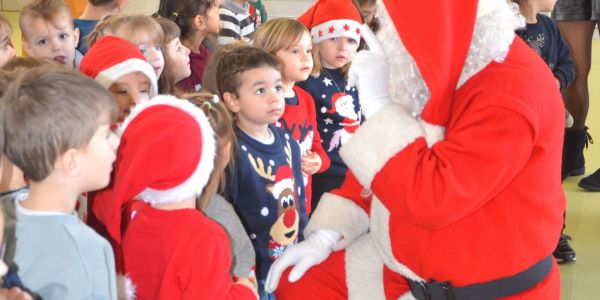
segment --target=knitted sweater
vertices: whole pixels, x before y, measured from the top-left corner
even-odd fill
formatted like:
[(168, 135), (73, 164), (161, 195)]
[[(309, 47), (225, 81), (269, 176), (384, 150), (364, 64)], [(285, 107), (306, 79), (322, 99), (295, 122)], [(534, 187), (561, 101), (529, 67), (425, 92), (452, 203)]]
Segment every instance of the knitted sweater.
[(220, 18), (220, 30), (218, 38), (218, 42), (222, 45), (231, 43), (242, 38), (251, 39), (255, 30), (254, 21), (253, 17), (249, 14), (249, 5), (247, 1), (243, 7), (231, 0), (225, 0), (219, 10)]

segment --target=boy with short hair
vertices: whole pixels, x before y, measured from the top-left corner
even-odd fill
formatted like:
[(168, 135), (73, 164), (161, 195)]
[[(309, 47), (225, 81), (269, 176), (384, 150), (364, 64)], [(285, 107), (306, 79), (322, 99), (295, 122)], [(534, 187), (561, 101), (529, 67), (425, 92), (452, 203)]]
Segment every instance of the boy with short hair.
[(247, 42), (252, 39), (255, 29), (255, 21), (249, 12), (250, 3), (246, 0), (224, 0), (219, 10), (220, 26), (220, 30), (218, 38), (218, 42), (220, 45), (224, 45), (232, 43), (238, 40), (242, 40)]
[(80, 31), (80, 38), (76, 49), (83, 55), (85, 55), (88, 49), (87, 36), (92, 32), (99, 21), (108, 15), (119, 12), (124, 7), (126, 0), (88, 0), (84, 10), (80, 17), (74, 20), (75, 27)]
[(79, 52), (75, 49), (79, 41), (79, 30), (75, 28), (70, 11), (64, 0), (32, 0), (23, 9), (19, 18), (19, 23), (23, 37), (23, 47), (26, 53), (30, 56), (50, 59), (61, 63), (72, 68), (77, 66), (82, 56)]
[(249, 46), (240, 46), (224, 54), (217, 68), (217, 84), (219, 92), (227, 107), (235, 116), (236, 133), (235, 169), (229, 171), (229, 181), (225, 198), (230, 200), (236, 209), (254, 246), (256, 254), (256, 271), (261, 299), (268, 296), (264, 291), (264, 282), (272, 262), (280, 256), (287, 247), (303, 239), (302, 232), (307, 221), (307, 215), (305, 209), (305, 195), (301, 167), (300, 147), (296, 141), (282, 129), (273, 125), (283, 114), (285, 103), (279, 62), (277, 58), (264, 50)]
[(97, 83), (73, 71), (52, 67), (40, 67), (25, 73), (9, 85), (3, 96), (3, 115), (6, 155), (30, 180), (30, 192), (4, 204), (15, 206), (17, 250), (13, 261), (18, 265), (18, 275), (29, 288), (44, 299), (116, 299), (116, 286), (113, 254), (109, 244), (80, 220), (75, 212), (76, 201), (82, 193), (100, 189), (108, 184), (119, 141), (109, 128), (117, 116), (117, 108), (109, 93)]

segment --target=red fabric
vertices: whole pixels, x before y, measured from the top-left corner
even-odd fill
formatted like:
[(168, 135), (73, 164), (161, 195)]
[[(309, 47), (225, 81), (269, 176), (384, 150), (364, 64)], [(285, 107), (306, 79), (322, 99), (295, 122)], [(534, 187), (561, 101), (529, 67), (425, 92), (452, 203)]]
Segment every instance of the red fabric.
[(304, 24), (309, 30), (313, 27), (329, 21), (342, 19), (353, 20), (361, 24), (362, 24), (362, 18), (358, 10), (351, 0), (319, 0), (308, 9), (304, 14), (298, 17), (298, 21)]
[(146, 62), (146, 59), (141, 52), (135, 45), (128, 41), (118, 37), (109, 35), (101, 38), (88, 51), (81, 61), (79, 68), (81, 72), (92, 78), (96, 78), (99, 73), (127, 60), (132, 59), (139, 59)]
[[(422, 278), (449, 281), (458, 286), (493, 280), (519, 273), (553, 252), (562, 227), (565, 199), (560, 179), (564, 108), (552, 75), (542, 61), (532, 53), (520, 39), (515, 39), (504, 64), (492, 63), (468, 81), (455, 95), (452, 117), (446, 128), (445, 139), (428, 148), (424, 139), (420, 138), (391, 158), (373, 179), (372, 190), (390, 212), (389, 227), (393, 256)], [(529, 298), (558, 299), (560, 289), (558, 275), (553, 273), (544, 283), (526, 293)], [(343, 196), (359, 189), (358, 183), (345, 185), (335, 193)], [(510, 297), (518, 300), (522, 296)]]
[(422, 112), (422, 117), (427, 119), (432, 124), (445, 126), (449, 120), (452, 103), (451, 99), (460, 75), (472, 38), (478, 0), (461, 0), (459, 5), (455, 1), (439, 0), (427, 1), (415, 6), (415, 0), (382, 0), (391, 18), (404, 45), (415, 61), (431, 93), (429, 103)]
[(160, 210), (144, 205), (137, 210), (123, 239), (123, 243), (126, 271), (136, 287), (137, 299), (257, 299), (248, 287), (233, 283), (229, 270), (231, 266), (230, 246), (229, 239), (223, 228), (196, 209)]
[[(306, 142), (301, 140), (302, 131), (312, 128), (313, 135), (310, 150), (318, 155), (322, 162), (321, 168), (316, 173), (321, 173), (327, 170), (330, 165), (330, 159), (326, 152), (322, 147), (320, 134), (318, 130), (316, 118), (316, 112), (314, 100), (310, 94), (303, 89), (297, 86), (294, 86), (294, 91), (296, 94), (298, 101), (297, 105), (286, 105), (285, 108), (284, 113), (280, 119), (280, 122), (285, 121), (287, 129), (289, 130), (293, 128), (290, 133), (294, 139), (300, 143)], [(312, 176), (308, 176), (308, 183), (305, 187), (306, 203), (306, 209), (308, 215), (311, 211), (312, 189)]]
[(210, 50), (203, 45), (201, 45), (197, 52), (191, 51), (189, 56), (190, 58), (190, 63), (191, 73), (190, 77), (186, 78), (182, 80), (177, 83), (177, 87), (181, 90), (185, 92), (193, 92), (197, 91), (195, 86), (203, 84), (202, 83), (205, 69), (212, 54)]
[[(145, 189), (149, 188), (164, 190), (175, 187), (186, 181), (196, 169), (201, 158), (202, 132), (198, 123), (191, 115), (178, 108), (166, 105), (155, 105), (147, 108), (136, 116), (124, 130), (118, 150), (115, 168), (111, 185), (96, 194), (92, 204), (92, 210), (97, 218), (106, 228), (111, 237), (116, 243), (120, 243), (121, 239), (122, 214), (124, 204), (130, 201)], [(168, 159), (169, 163), (164, 162)]]

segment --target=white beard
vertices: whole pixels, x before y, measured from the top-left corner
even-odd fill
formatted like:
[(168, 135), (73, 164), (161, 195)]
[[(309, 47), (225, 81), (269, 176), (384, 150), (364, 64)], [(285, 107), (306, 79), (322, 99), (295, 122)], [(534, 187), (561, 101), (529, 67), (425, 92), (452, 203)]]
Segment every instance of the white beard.
[[(377, 35), (382, 44), (387, 55), (390, 68), (390, 76), (389, 80), (390, 94), (393, 101), (401, 105), (415, 117), (419, 116), (430, 97), (430, 93), (414, 60), (405, 48), (393, 23), (390, 18), (382, 1), (378, 0), (377, 5), (378, 14), (381, 24), (381, 28)], [(525, 25), (524, 19), (519, 13), (518, 6), (514, 3), (506, 3), (478, 18), (475, 25), (472, 41), (456, 89), (460, 88), (466, 81), (480, 71), (492, 61), (502, 62), (508, 53), (509, 47), (515, 37), (514, 30)]]

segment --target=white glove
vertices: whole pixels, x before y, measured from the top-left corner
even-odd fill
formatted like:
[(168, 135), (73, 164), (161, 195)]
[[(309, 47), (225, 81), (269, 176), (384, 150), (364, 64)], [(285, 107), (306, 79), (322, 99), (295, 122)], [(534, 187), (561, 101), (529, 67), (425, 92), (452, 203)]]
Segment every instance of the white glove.
[(271, 294), (277, 287), (282, 274), (290, 266), (295, 265), (288, 278), (289, 282), (294, 282), (301, 278), (308, 269), (315, 265), (319, 264), (327, 258), (333, 250), (336, 243), (342, 238), (342, 234), (336, 231), (330, 230), (318, 230), (310, 235), (307, 239), (286, 249), (282, 255), (272, 264), (267, 277), (265, 285), (265, 290)]
[(361, 32), (370, 50), (364, 50), (357, 53), (354, 57), (348, 75), (348, 85), (358, 88), (359, 100), (363, 114), (367, 119), (384, 106), (391, 102), (388, 86), (389, 82), (389, 66), (385, 52), (382, 45), (366, 24), (362, 24)]

